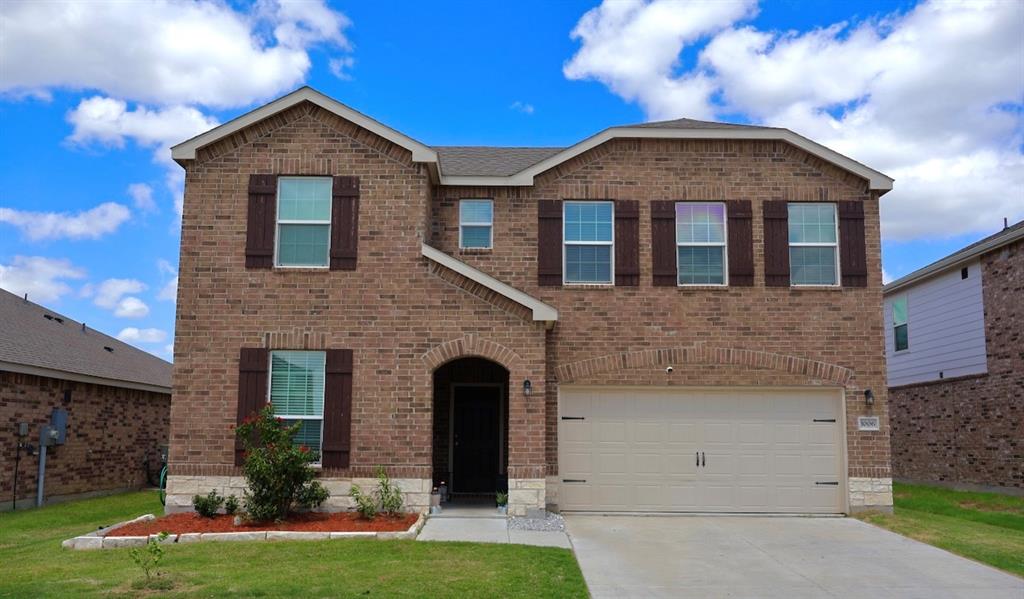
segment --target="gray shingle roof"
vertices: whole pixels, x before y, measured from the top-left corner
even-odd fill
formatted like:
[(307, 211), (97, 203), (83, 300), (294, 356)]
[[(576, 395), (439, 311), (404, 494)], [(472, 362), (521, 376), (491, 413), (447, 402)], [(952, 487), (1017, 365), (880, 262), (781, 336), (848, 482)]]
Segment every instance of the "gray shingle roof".
[(81, 323), (4, 290), (0, 291), (0, 362), (106, 379), (113, 386), (126, 386), (141, 385), (166, 388), (170, 392), (172, 367), (170, 363), (88, 327), (84, 329)]
[(445, 175), (454, 176), (510, 176), (560, 152), (565, 148), (547, 147), (500, 147), (478, 146), (434, 146), (433, 149), (437, 152), (441, 170)]
[(627, 128), (650, 128), (673, 129), (775, 129), (771, 127), (706, 121), (684, 118), (674, 120), (658, 121), (627, 125), (621, 126)]

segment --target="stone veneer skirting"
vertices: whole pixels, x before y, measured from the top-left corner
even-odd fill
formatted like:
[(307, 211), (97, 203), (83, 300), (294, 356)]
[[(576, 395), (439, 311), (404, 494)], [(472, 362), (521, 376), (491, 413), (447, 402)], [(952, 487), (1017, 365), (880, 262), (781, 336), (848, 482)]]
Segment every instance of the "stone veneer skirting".
[(508, 515), (521, 517), (526, 516), (534, 517), (539, 515), (545, 509), (546, 499), (546, 480), (542, 478), (525, 478), (517, 479), (511, 477), (508, 481), (509, 494), (508, 499)]
[(892, 478), (870, 478), (850, 477), (848, 481), (849, 497), (849, 508), (851, 513), (873, 510), (891, 512), (893, 508)]

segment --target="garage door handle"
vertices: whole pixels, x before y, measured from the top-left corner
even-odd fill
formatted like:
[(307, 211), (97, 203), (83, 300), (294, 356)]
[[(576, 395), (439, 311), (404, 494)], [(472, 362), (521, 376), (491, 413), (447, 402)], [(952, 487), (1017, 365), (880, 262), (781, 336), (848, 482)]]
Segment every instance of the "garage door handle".
[(705, 452), (701, 452), (701, 465), (702, 467), (706, 467), (706, 457), (704, 453)]
[(836, 419), (832, 418), (834, 419), (813, 419), (813, 422), (818, 423), (835, 423)]
[(697, 467), (700, 467), (700, 459), (699, 452), (695, 452), (696, 464)]
[(815, 484), (818, 485), (838, 486), (838, 481), (816, 481)]
[(564, 483), (587, 483), (586, 479), (562, 479), (563, 484)]

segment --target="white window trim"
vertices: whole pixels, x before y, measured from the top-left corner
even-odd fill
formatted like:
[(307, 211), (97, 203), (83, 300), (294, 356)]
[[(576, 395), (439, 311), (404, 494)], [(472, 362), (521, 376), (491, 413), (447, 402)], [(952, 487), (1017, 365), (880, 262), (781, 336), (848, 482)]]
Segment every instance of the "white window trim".
[[(304, 176), (293, 176), (291, 177), (278, 177), (277, 188), (275, 200), (274, 263), (274, 269), (311, 269), (328, 270), (330, 266), (331, 234), (331, 225), (333, 218), (333, 196), (330, 202), (331, 218), (324, 220), (304, 220), (280, 219), (280, 198), (281, 184), (283, 180), (292, 179), (331, 179), (330, 177)], [(289, 224), (308, 225), (327, 225), (328, 233), (327, 259), (325, 265), (282, 265), (279, 261), (280, 226)]]
[(835, 242), (831, 243), (826, 243), (816, 242), (812, 243), (804, 242), (788, 242), (788, 218), (787, 221), (787, 236), (788, 248), (797, 247), (829, 247), (834, 248), (836, 278), (834, 284), (822, 284), (818, 283), (810, 284), (798, 284), (792, 282), (792, 265), (791, 258), (787, 256), (790, 261), (790, 275), (791, 287), (802, 287), (837, 288), (841, 286), (840, 258), (839, 241), (839, 221), (838, 208), (837, 204), (829, 202), (788, 202), (787, 207), (792, 204), (801, 205), (827, 205), (832, 207), (834, 214)]
[[(677, 286), (682, 287), (728, 287), (729, 282), (728, 275), (728, 209), (725, 202), (676, 202), (674, 206), (675, 213), (676, 259), (676, 270)], [(680, 242), (678, 231), (678, 213), (677, 208), (679, 204), (696, 205), (721, 205), (723, 209), (723, 242)], [(723, 247), (723, 283), (680, 283), (680, 267), (677, 250), (681, 247)]]
[[(893, 350), (893, 354), (902, 354), (910, 351), (909, 334), (909, 300), (907, 295), (903, 294), (893, 300), (892, 304), (890, 304), (890, 309), (892, 320), (892, 324), (890, 332), (892, 336)], [(897, 326), (906, 326), (907, 334), (907, 347), (901, 349), (897, 349), (896, 344), (896, 330)], [(895, 318), (895, 303), (901, 299), (904, 301), (906, 306), (906, 319), (902, 324), (898, 325)]]
[(323, 413), (325, 404), (326, 386), (326, 352), (314, 350), (271, 350), (268, 361), (267, 384), (267, 405), (272, 404), (272, 395), (273, 354), (279, 351), (293, 353), (316, 353), (325, 354), (325, 363), (324, 376), (325, 380), (324, 391), (320, 398), (321, 408), (321, 417), (302, 415), (296, 415), (274, 414), (275, 417), (284, 420), (320, 420), (320, 447), (317, 448), (317, 454), (320, 459), (311, 465), (315, 467), (320, 467), (323, 455), (323, 426), (325, 417)]
[[(458, 208), (459, 214), (459, 249), (480, 250), (493, 249), (494, 241), (494, 231), (493, 222), (494, 218), (493, 209), (493, 199), (481, 198), (464, 198), (459, 200), (459, 204)], [(491, 205), (491, 219), (488, 223), (482, 221), (478, 222), (474, 221), (464, 222), (462, 219), (461, 203), (464, 201), (487, 202)], [(486, 226), (490, 228), (489, 243), (487, 246), (483, 246), (465, 247), (463, 243), (463, 226)]]
[[(614, 286), (615, 276), (615, 201), (582, 201), (563, 201), (562, 212), (562, 272), (563, 286)], [(565, 239), (565, 215), (566, 207), (571, 204), (610, 204), (612, 209), (611, 214), (611, 240), (607, 242), (601, 241), (569, 241)], [(605, 282), (571, 282), (567, 280), (567, 270), (566, 263), (567, 253), (566, 249), (569, 245), (586, 246), (610, 246), (610, 279)]]

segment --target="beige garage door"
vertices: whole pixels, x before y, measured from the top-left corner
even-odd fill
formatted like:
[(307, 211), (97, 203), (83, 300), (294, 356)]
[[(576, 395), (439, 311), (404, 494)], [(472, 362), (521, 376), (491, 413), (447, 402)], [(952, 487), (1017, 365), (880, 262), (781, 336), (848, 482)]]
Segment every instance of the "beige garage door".
[(779, 390), (751, 389), (692, 390), (639, 388), (561, 388), (560, 393), (559, 450), (559, 505), (563, 510), (627, 512), (841, 513), (844, 509), (845, 480), (842, 474), (842, 424), (839, 389)]

